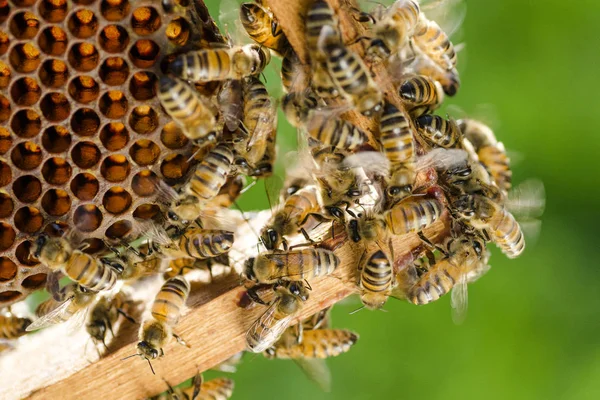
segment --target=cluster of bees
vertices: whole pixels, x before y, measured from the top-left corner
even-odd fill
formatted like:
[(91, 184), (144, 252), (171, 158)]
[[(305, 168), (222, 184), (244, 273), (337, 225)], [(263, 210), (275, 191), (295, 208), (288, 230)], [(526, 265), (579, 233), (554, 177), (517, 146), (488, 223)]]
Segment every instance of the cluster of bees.
[[(433, 114), (447, 96), (456, 95), (460, 85), (453, 43), (435, 21), (429, 20), (416, 0), (398, 0), (389, 6), (378, 5), (369, 12), (352, 9), (345, 10), (367, 32), (352, 45), (345, 42), (338, 15), (325, 0), (315, 0), (304, 16), (306, 49), (309, 59), (303, 62), (286, 37), (270, 9), (260, 2), (241, 4), (240, 21), (253, 43), (244, 45), (222, 44), (174, 55), (159, 82), (159, 100), (169, 116), (199, 148), (198, 162), (184, 185), (174, 188), (158, 182), (164, 213), (158, 221), (142, 227), (145, 238), (140, 246), (106, 243), (112, 253), (100, 258), (86, 253), (65, 236), (38, 235), (31, 255), (56, 272), (47, 286), (52, 297), (38, 307), (36, 321), (10, 316), (0, 320), (0, 337), (10, 338), (66, 320), (91, 307), (86, 327), (91, 337), (103, 345), (121, 315), (135, 323), (126, 310), (131, 307), (124, 284), (161, 272), (166, 278), (141, 326), (135, 353), (150, 362), (164, 355), (163, 348), (173, 339), (186, 344), (174, 331), (191, 290), (185, 272), (218, 264), (230, 265), (228, 254), (235, 241), (234, 231), (208, 223), (205, 218), (233, 205), (245, 186), (245, 176), (255, 180), (271, 176), (276, 154), (277, 104), (259, 77), (274, 55), (282, 56), (282, 110), (299, 133), (298, 166), (290, 170), (279, 196), (280, 204), (256, 238), (263, 250), (245, 262), (241, 274), (251, 285), (246, 292), (252, 301), (268, 307), (246, 333), (247, 350), (273, 358), (303, 360), (311, 368), (322, 368), (321, 360), (347, 352), (359, 337), (347, 329), (331, 329), (328, 308), (298, 324), (290, 326), (311, 293), (310, 280), (333, 274), (341, 260), (325, 238), (311, 235), (317, 225), (330, 224), (331, 236), (336, 230), (365, 250), (356, 262), (356, 288), (365, 307), (380, 310), (391, 296), (426, 305), (454, 289), (452, 300), (457, 309), (466, 307), (466, 285), (489, 270), (487, 243), (493, 242), (510, 258), (519, 256), (526, 246), (521, 228), (507, 207), (512, 175), (507, 154), (491, 129), (474, 119), (452, 120)], [(234, 382), (222, 379), (203, 383), (199, 374), (187, 391), (169, 388), (169, 398), (229, 398)], [(394, 254), (394, 237), (411, 233), (419, 235), (422, 243), (400, 267)], [(384, 92), (367, 65), (403, 71)], [(440, 242), (426, 236), (424, 230), (447, 216), (448, 232)], [(363, 116), (376, 126), (374, 133), (361, 129), (345, 112)], [(208, 98), (200, 90), (203, 84), (220, 83), (218, 95)], [(58, 276), (67, 275), (72, 282), (60, 288)], [(266, 303), (262, 297), (265, 291), (274, 293), (274, 300)], [(305, 243), (288, 245), (300, 237)], [(354, 48), (363, 47), (363, 58)]]

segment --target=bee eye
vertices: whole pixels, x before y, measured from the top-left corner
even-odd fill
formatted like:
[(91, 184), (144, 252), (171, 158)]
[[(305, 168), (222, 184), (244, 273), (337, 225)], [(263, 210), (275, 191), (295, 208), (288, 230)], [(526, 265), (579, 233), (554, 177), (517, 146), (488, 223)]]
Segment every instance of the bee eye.
[(167, 218), (173, 221), (178, 221), (179, 219), (179, 218), (175, 212), (171, 210), (172, 211), (168, 211), (167, 216)]
[(271, 228), (268, 232), (268, 236), (270, 241), (273, 243), (277, 242), (278, 240), (278, 235), (276, 231), (272, 229)]

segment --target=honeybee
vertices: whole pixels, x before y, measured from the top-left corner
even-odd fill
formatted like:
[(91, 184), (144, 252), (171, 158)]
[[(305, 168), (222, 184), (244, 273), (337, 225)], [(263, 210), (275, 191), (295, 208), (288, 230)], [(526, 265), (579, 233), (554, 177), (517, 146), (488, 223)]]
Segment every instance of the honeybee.
[(224, 184), (219, 191), (216, 197), (207, 202), (206, 208), (228, 208), (232, 206), (241, 194), (244, 188), (245, 182), (243, 176), (239, 175), (229, 176)]
[[(117, 259), (121, 261), (124, 266), (123, 271), (119, 274), (119, 279), (127, 281), (128, 280), (134, 280), (144, 276), (148, 276), (159, 272), (163, 264), (163, 260), (157, 252), (158, 248), (151, 241), (141, 245), (137, 250), (127, 245), (124, 251), (114, 248), (110, 248), (115, 254)], [(140, 251), (143, 247), (145, 252)]]
[(484, 231), (497, 246), (510, 258), (515, 258), (521, 254), (525, 248), (525, 240), (520, 226), (514, 217), (507, 209), (490, 199), (482, 195), (476, 194), (466, 194), (459, 197), (452, 202), (452, 207), (458, 214), (461, 217), (476, 229)]
[(267, 309), (252, 325), (246, 334), (246, 341), (248, 350), (257, 353), (263, 352), (277, 341), (288, 327), (293, 319), (301, 309), (303, 304), (309, 297), (308, 291), (301, 281), (287, 281), (275, 288), (277, 297)]
[(444, 99), (444, 92), (440, 83), (428, 76), (421, 75), (417, 75), (408, 78), (402, 82), (399, 88), (399, 94), (402, 99), (410, 105), (411, 111), (411, 115), (416, 116), (431, 112), (440, 106)]
[(271, 219), (262, 230), (260, 236), (262, 242), (269, 251), (278, 248), (283, 242), (285, 247), (287, 247), (284, 236), (291, 235), (297, 233), (311, 215), (318, 215), (321, 209), (319, 197), (319, 192), (316, 186), (310, 185), (299, 190), (287, 198), (282, 209), (275, 213)]
[(243, 117), (243, 96), (242, 92), (241, 81), (237, 80), (229, 80), (224, 82), (223, 82), (220, 90), (217, 99), (225, 127), (231, 132), (236, 132), (239, 127)]
[(190, 290), (190, 286), (187, 280), (183, 276), (178, 276), (168, 280), (164, 283), (156, 296), (151, 309), (151, 317), (144, 320), (140, 328), (139, 335), (139, 342), (136, 347), (138, 353), (132, 356), (137, 355), (146, 358), (154, 374), (150, 360), (159, 358), (164, 355), (163, 347), (167, 345), (171, 338), (174, 337), (181, 343), (183, 343), (180, 337), (173, 333), (173, 328), (177, 323), (181, 315), (182, 310), (187, 300)]
[(458, 120), (458, 126), (463, 134), (473, 145), (479, 160), (486, 168), (499, 188), (506, 194), (511, 188), (512, 176), (512, 172), (510, 168), (510, 161), (502, 143), (498, 142), (492, 130), (481, 122), (470, 119)]
[(275, 358), (280, 359), (297, 359), (304, 358), (308, 359), (315, 358), (323, 359), (337, 356), (348, 351), (357, 342), (358, 338), (357, 334), (348, 330), (342, 329), (318, 329), (314, 330), (305, 330), (302, 335), (301, 341), (290, 345), (285, 345), (279, 342), (264, 351), (265, 357), (271, 359)]
[(408, 198), (398, 203), (384, 213), (384, 217), (387, 227), (392, 234), (400, 235), (412, 232), (417, 232), (422, 230), (433, 223), (438, 220), (444, 211), (444, 207), (442, 203), (436, 199), (428, 198), (418, 198)]
[(414, 32), (412, 39), (416, 47), (429, 57), (435, 63), (443, 69), (448, 71), (452, 70), (456, 67), (457, 57), (454, 47), (448, 36), (435, 21), (428, 20), (422, 13), (419, 22)]
[(178, 231), (171, 236), (171, 243), (161, 246), (161, 251), (172, 257), (180, 257), (201, 260), (218, 256), (228, 252), (232, 247), (234, 240), (234, 233), (230, 231), (213, 229), (204, 229), (191, 225), (186, 228)]
[(362, 258), (366, 262), (361, 261), (359, 264), (359, 279), (360, 297), (363, 304), (370, 309), (379, 309), (383, 307), (396, 285), (393, 267), (393, 258), (381, 248), (368, 256)]
[(27, 331), (33, 331), (64, 322), (73, 318), (75, 327), (82, 322), (85, 315), (85, 310), (94, 300), (97, 294), (76, 283), (71, 283), (61, 289), (60, 294), (63, 298), (62, 302), (52, 298), (40, 303), (36, 309), (36, 316), (39, 317), (26, 328)]
[(191, 400), (226, 400), (230, 398), (233, 392), (234, 386), (233, 380), (224, 378), (217, 378), (204, 382), (201, 373), (197, 373), (192, 379), (192, 385), (186, 388), (176, 387), (178, 388), (173, 388), (167, 383), (169, 389), (167, 393), (152, 398), (154, 399), (159, 400), (180, 400), (184, 399)]
[(0, 339), (15, 339), (26, 334), (27, 332), (27, 327), (33, 322), (28, 318), (19, 317), (12, 315), (0, 315)]
[(240, 8), (240, 19), (244, 28), (248, 34), (255, 42), (272, 50), (280, 54), (285, 54), (290, 47), (286, 37), (274, 16), (270, 11), (258, 4), (254, 3), (243, 3)]
[(168, 269), (163, 275), (166, 280), (176, 276), (185, 274), (188, 270), (197, 269), (207, 269), (212, 278), (212, 267), (216, 264), (220, 264), (225, 266), (229, 265), (229, 257), (225, 254), (220, 256), (201, 260), (186, 258), (177, 258), (170, 261)]
[(331, 251), (323, 248), (305, 248), (305, 249), (286, 251), (276, 250), (260, 253), (255, 258), (251, 258), (246, 261), (245, 268), (245, 275), (247, 279), (254, 281), (258, 283), (269, 284), (275, 283), (281, 280), (292, 281), (316, 278), (331, 274), (338, 266), (340, 262), (339, 258)]
[(456, 68), (450, 70), (446, 70), (441, 68), (426, 57), (419, 54), (411, 64), (411, 69), (419, 75), (427, 76), (438, 82), (442, 87), (445, 94), (452, 97), (457, 93), (460, 87), (460, 81), (459, 74)]
[(307, 70), (307, 66), (303, 65), (297, 53), (290, 47), (283, 56), (281, 70), (281, 77), (282, 85), (285, 91), (290, 93), (294, 91), (293, 89), (298, 85), (301, 87), (308, 87), (310, 82), (310, 77)]
[(326, 25), (322, 28), (318, 43), (319, 51), (323, 52), (325, 57), (328, 71), (333, 81), (339, 89), (341, 95), (361, 113), (368, 117), (376, 115), (381, 112), (383, 105), (383, 96), (381, 91), (373, 80), (360, 56), (346, 47), (340, 39), (338, 32), (328, 25)]
[(363, 144), (368, 141), (368, 137), (366, 133), (352, 123), (344, 119), (338, 118), (334, 118), (334, 116), (323, 111), (312, 111), (307, 114), (308, 119), (304, 121), (302, 126), (308, 133), (311, 137), (317, 140), (324, 145), (347, 151), (353, 151)]
[(184, 134), (191, 140), (204, 140), (210, 138), (211, 134), (214, 138), (214, 132), (216, 128), (216, 122), (215, 115), (197, 92), (186, 83), (176, 79), (163, 75), (160, 80), (158, 97), (164, 109), (177, 125), (181, 127)]
[(123, 271), (124, 267), (121, 262), (104, 258), (100, 259), (76, 249), (73, 250), (69, 241), (63, 238), (52, 238), (45, 234), (40, 234), (32, 247), (31, 251), (35, 258), (53, 270), (60, 270), (66, 274), (69, 278), (91, 291), (96, 291), (109, 290), (114, 287), (119, 273)]
[(214, 81), (221, 81), (233, 79), (237, 80), (254, 75), (259, 75), (270, 61), (271, 57), (269, 50), (257, 44), (250, 44), (241, 46), (233, 46), (229, 48), (215, 48), (198, 50), (192, 51), (178, 55), (170, 64), (169, 68), (172, 73), (182, 79), (200, 83)]
[(282, 109), (288, 122), (293, 126), (297, 128), (302, 128), (310, 120), (308, 115), (312, 115), (312, 111), (318, 109), (318, 101), (316, 96), (311, 89), (299, 92), (291, 92), (285, 95), (282, 100)]
[(91, 337), (97, 342), (101, 342), (108, 351), (105, 340), (108, 331), (115, 338), (113, 329), (120, 315), (124, 316), (130, 322), (135, 323), (135, 320), (127, 314), (126, 309), (130, 302), (124, 292), (120, 292), (111, 298), (104, 296), (99, 299), (92, 308), (89, 314), (89, 318), (86, 326), (86, 330)]
[(451, 119), (447, 120), (437, 115), (425, 114), (416, 119), (417, 132), (426, 140), (435, 146), (446, 148), (452, 147), (461, 139), (461, 132), (455, 121)]

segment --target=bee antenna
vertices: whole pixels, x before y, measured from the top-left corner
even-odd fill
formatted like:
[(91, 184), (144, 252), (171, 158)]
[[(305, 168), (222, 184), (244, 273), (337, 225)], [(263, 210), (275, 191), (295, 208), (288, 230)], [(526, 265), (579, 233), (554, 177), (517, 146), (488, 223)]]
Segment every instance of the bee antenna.
[(352, 315), (365, 308), (365, 305), (364, 305), (359, 308), (349, 313), (349, 315)]
[(134, 354), (121, 359), (121, 361), (123, 361), (136, 356), (139, 356), (139, 354), (137, 353)]
[(260, 239), (260, 236), (255, 230), (251, 223), (250, 225), (249, 219), (246, 217), (245, 213), (239, 205), (237, 201), (234, 201), (233, 203), (238, 210), (242, 213), (242, 217), (246, 223), (247, 223), (250, 228), (250, 229), (255, 235), (257, 237)]
[(156, 375), (152, 365), (149, 359), (146, 359), (149, 365), (153, 375)]
[(305, 280), (304, 278), (304, 282), (305, 282), (308, 289), (308, 290), (312, 291), (312, 287), (306, 278)]

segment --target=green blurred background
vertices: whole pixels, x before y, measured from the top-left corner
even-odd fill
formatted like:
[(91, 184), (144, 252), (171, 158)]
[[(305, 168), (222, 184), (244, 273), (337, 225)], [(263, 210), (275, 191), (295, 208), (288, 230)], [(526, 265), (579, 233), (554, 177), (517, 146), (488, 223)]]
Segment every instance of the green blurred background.
[[(328, 361), (334, 378), (332, 393), (324, 393), (309, 382), (292, 362), (266, 360), (259, 356), (247, 356), (235, 376), (235, 399), (275, 398), (296, 399), (444, 399), (461, 397), (467, 399), (532, 399), (545, 398), (600, 399), (600, 279), (598, 235), (600, 224), (600, 188), (594, 184), (598, 178), (600, 155), (600, 135), (597, 130), (600, 53), (600, 2), (596, 0), (569, 2), (562, 0), (467, 0), (467, 13), (460, 36), (467, 46), (458, 59), (463, 85), (457, 96), (447, 103), (455, 104), (470, 115), (491, 121), (500, 140), (521, 159), (514, 167), (514, 183), (536, 176), (545, 183), (547, 202), (540, 238), (517, 260), (509, 260), (494, 248), (490, 273), (469, 288), (470, 306), (467, 321), (458, 327), (452, 321), (448, 296), (423, 308), (392, 300), (386, 305), (387, 313), (363, 311), (349, 316), (358, 303), (338, 305), (333, 312), (333, 326), (356, 330), (361, 336), (359, 342), (349, 353)], [(267, 207), (262, 185), (256, 185), (244, 199), (244, 206), (248, 209)], [(286, 124), (282, 123), (279, 137), (280, 155), (291, 148), (295, 135)], [(267, 76), (269, 85), (279, 85), (277, 75), (270, 70)], [(208, 0), (213, 15), (218, 15), (219, 0)]]

